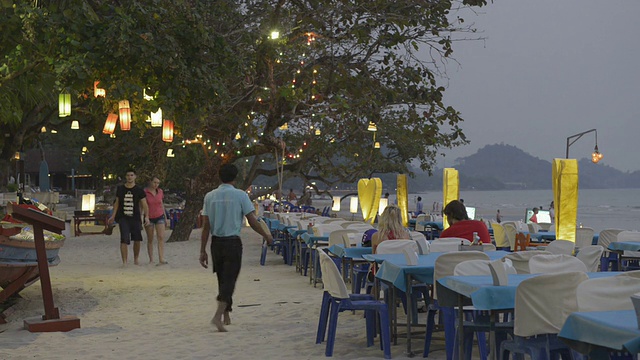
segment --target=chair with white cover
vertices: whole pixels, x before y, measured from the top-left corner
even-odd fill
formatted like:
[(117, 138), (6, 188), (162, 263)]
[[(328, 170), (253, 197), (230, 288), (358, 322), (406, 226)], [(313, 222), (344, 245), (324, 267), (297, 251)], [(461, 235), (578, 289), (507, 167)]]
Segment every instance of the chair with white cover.
[(606, 277), (590, 279), (580, 284), (577, 289), (578, 311), (602, 311), (625, 310), (633, 310), (634, 307), (630, 297), (640, 291), (640, 278), (633, 276), (618, 275)]
[[(470, 260), (464, 261), (456, 265), (454, 269), (454, 276), (484, 275), (491, 275), (490, 267), (489, 266), (490, 260), (478, 259)], [(504, 260), (508, 260), (503, 258), (503, 264), (505, 268), (506, 274), (517, 274), (516, 269), (512, 266), (510, 261), (506, 262)]]
[(498, 223), (492, 222), (491, 225), (493, 232), (494, 236), (495, 244), (498, 249), (506, 249), (510, 248), (510, 245), (503, 226), (502, 225)]
[(534, 250), (536, 251), (523, 251), (506, 254), (505, 259), (511, 260), (514, 268), (515, 268), (518, 274), (530, 274), (529, 262), (531, 258), (537, 255), (551, 255), (551, 253), (544, 251)]
[(426, 239), (422, 238), (415, 240), (418, 246), (420, 256), (421, 255), (426, 255), (430, 253), (430, 244)]
[[(638, 264), (638, 260), (640, 260), (640, 252), (636, 251), (629, 251), (625, 250), (620, 258), (622, 269), (623, 271), (639, 269), (640, 265)], [(640, 232), (636, 231), (621, 231), (617, 237), (617, 242), (640, 242)]]
[(542, 228), (539, 224), (535, 223), (528, 223), (527, 225), (529, 233), (534, 234), (539, 233)]
[(343, 221), (345, 222), (341, 222), (340, 224), (343, 228), (347, 228), (351, 225), (363, 225), (365, 224), (361, 221)]
[(576, 255), (576, 258), (582, 261), (586, 266), (589, 272), (597, 272), (601, 257), (604, 250), (602, 246), (596, 245), (591, 245), (581, 248)]
[(510, 250), (513, 251), (515, 250), (516, 236), (517, 232), (518, 234), (518, 229), (516, 228), (516, 224), (512, 224), (508, 223), (503, 225), (505, 235), (508, 241)]
[(592, 245), (594, 233), (595, 233), (594, 229), (586, 227), (581, 227), (576, 228), (575, 241), (575, 245), (576, 249), (580, 249), (580, 248)]
[(425, 222), (429, 219), (427, 214), (419, 214), (416, 218), (415, 227), (415, 231), (425, 231), (425, 226), (422, 224), (420, 223)]
[[(448, 359), (452, 359), (454, 348), (455, 324), (455, 313), (453, 308), (449, 307), (439, 307), (437, 300), (437, 295), (436, 286), (433, 286), (432, 301), (428, 307), (427, 320), (427, 324), (425, 336), (425, 343), (423, 357), (428, 357), (433, 333), (435, 326), (435, 315), (436, 311), (442, 311), (444, 320), (446, 353)], [(455, 251), (442, 254), (435, 260), (433, 284), (436, 284), (439, 279), (448, 276), (452, 276), (457, 265), (463, 261), (474, 260), (489, 260), (488, 254), (478, 251)], [(436, 240), (431, 244), (432, 248), (435, 243), (441, 240)]]
[(604, 250), (600, 266), (601, 271), (609, 271), (611, 265), (611, 271), (616, 271), (619, 269), (618, 256), (617, 254), (609, 251), (608, 248), (609, 244), (617, 241), (617, 235), (624, 229), (605, 229), (600, 232), (597, 245), (603, 246)]
[(559, 254), (572, 255), (574, 251), (575, 247), (575, 242), (567, 240), (556, 239), (548, 244), (545, 248), (545, 250), (553, 254)]
[(329, 246), (337, 245), (341, 245), (346, 247), (350, 247), (351, 245), (346, 246), (344, 242), (343, 235), (346, 235), (352, 233), (357, 233), (357, 231), (355, 230), (347, 229), (343, 229), (341, 230), (335, 230), (330, 232), (329, 235)]
[(415, 240), (422, 239), (426, 240), (426, 236), (422, 233), (417, 231), (410, 231), (409, 234), (411, 239), (415, 241)]
[(529, 269), (532, 274), (543, 273), (549, 273), (572, 272), (578, 271), (586, 273), (588, 269), (584, 263), (575, 257), (564, 254), (553, 254), (551, 255), (537, 255), (531, 258), (529, 262)]
[(321, 343), (324, 338), (325, 330), (328, 322), (327, 344), (326, 345), (325, 355), (329, 357), (333, 355), (339, 313), (346, 310), (365, 310), (367, 341), (367, 346), (372, 346), (374, 342), (375, 330), (375, 320), (379, 321), (381, 334), (381, 347), (384, 352), (384, 356), (387, 360), (391, 358), (390, 344), (390, 331), (388, 309), (386, 303), (368, 298), (370, 295), (361, 294), (355, 295), (349, 295), (346, 285), (333, 261), (324, 251), (319, 251), (320, 261), (320, 266), (323, 273), (323, 282), (325, 289), (323, 296), (317, 333), (316, 343)]
[(484, 243), (482, 244), (483, 250), (484, 252), (491, 251), (496, 251), (497, 249), (495, 245), (490, 243)]
[(522, 354), (527, 354), (533, 359), (551, 359), (551, 352), (563, 352), (570, 356), (570, 349), (556, 337), (567, 317), (578, 309), (576, 291), (579, 284), (589, 278), (584, 272), (563, 272), (565, 273), (546, 274), (523, 280), (516, 289), (515, 302), (514, 331), (514, 339), (502, 342), (500, 346), (500, 359), (508, 359), (509, 353)]
[(457, 238), (451, 237), (453, 238), (440, 238), (431, 242), (430, 247), (430, 252), (444, 252), (459, 251), (459, 245), (470, 245), (471, 242), (469, 240), (461, 238)]
[(386, 240), (377, 245), (376, 254), (399, 254), (403, 253), (404, 249), (406, 248), (418, 253), (419, 251), (417, 243), (413, 240), (407, 239), (399, 239), (395, 240)]

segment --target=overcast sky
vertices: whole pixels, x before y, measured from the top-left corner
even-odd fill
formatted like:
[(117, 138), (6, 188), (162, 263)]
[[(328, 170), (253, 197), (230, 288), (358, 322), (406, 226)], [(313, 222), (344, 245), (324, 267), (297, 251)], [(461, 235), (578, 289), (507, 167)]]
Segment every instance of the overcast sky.
[[(486, 41), (455, 42), (453, 56), (461, 65), (449, 62), (447, 66), (448, 88), (445, 94), (445, 101), (460, 111), (465, 120), (462, 127), (472, 144), (448, 152), (441, 165), (452, 166), (455, 158), (470, 155), (486, 145), (500, 143), (513, 145), (536, 157), (550, 161), (554, 158), (564, 158), (567, 137), (593, 128), (597, 129), (599, 150), (605, 155), (601, 163), (625, 171), (640, 170), (640, 19), (640, 0), (496, 0), (479, 10), (479, 15), (466, 14), (465, 21), (474, 23)], [(584, 136), (570, 147), (570, 158), (589, 157), (595, 144), (595, 133)]]

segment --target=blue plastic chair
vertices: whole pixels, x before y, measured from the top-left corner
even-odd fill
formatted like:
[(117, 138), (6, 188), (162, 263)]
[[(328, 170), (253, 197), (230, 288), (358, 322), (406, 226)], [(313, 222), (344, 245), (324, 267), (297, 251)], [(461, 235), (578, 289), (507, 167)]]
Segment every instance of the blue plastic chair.
[(367, 346), (373, 346), (376, 331), (375, 324), (377, 319), (380, 325), (380, 333), (381, 347), (384, 352), (384, 356), (387, 360), (391, 358), (390, 343), (390, 333), (389, 318), (387, 306), (385, 302), (363, 298), (367, 295), (349, 295), (344, 281), (333, 260), (323, 251), (318, 251), (325, 289), (319, 322), (316, 343), (320, 343), (323, 339), (327, 321), (328, 325), (327, 341), (325, 353), (327, 357), (333, 356), (333, 351), (337, 329), (338, 315), (340, 312), (350, 310), (364, 310), (366, 321)]

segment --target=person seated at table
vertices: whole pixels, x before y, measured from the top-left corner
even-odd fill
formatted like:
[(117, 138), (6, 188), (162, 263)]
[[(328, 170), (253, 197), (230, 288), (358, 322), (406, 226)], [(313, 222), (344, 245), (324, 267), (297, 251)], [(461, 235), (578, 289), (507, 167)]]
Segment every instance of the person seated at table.
[(463, 238), (473, 242), (473, 232), (477, 233), (482, 243), (491, 243), (491, 240), (488, 229), (484, 222), (479, 220), (469, 220), (466, 209), (464, 204), (457, 200), (453, 200), (445, 206), (443, 212), (449, 225), (449, 227), (440, 233), (440, 238), (445, 238), (452, 237)]
[(402, 224), (401, 211), (399, 207), (395, 205), (388, 205), (385, 209), (380, 217), (378, 225), (378, 230), (372, 237), (372, 252), (375, 254), (378, 245), (383, 241), (400, 239), (411, 239), (409, 232)]

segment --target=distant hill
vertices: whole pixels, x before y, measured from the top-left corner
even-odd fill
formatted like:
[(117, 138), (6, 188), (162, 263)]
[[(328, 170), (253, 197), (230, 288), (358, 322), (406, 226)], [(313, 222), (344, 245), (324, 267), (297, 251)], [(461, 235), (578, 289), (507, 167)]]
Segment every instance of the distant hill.
[[(460, 189), (495, 190), (518, 189), (551, 189), (552, 166), (550, 162), (533, 156), (512, 145), (496, 144), (484, 146), (471, 156), (456, 159), (453, 167), (460, 171)], [(640, 188), (640, 171), (626, 173), (603, 164), (594, 164), (588, 159), (580, 159), (579, 164), (579, 180), (580, 188), (587, 189), (614, 188)], [(427, 190), (442, 189), (442, 169), (434, 169), (432, 178), (420, 170), (414, 170), (416, 177), (410, 180), (410, 188)]]

